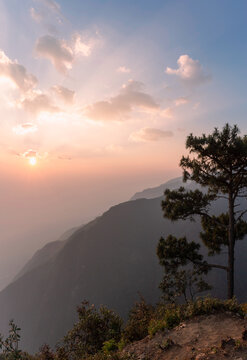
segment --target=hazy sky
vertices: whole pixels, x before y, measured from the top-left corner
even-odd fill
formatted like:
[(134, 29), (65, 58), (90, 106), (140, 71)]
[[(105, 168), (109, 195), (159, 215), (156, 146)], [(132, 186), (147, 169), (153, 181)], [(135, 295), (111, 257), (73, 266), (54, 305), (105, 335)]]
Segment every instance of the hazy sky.
[(149, 186), (154, 186), (180, 174), (178, 163), (183, 152), (186, 135), (191, 132), (198, 133), (211, 131), (214, 126), (222, 126), (225, 122), (236, 123), (246, 133), (247, 93), (246, 87), (247, 71), (247, 0), (186, 0), (110, 0), (0, 0), (0, 135), (0, 163), (1, 167), (0, 190), (1, 199), (0, 222), (0, 280), (16, 271), (35, 249), (48, 241), (53, 240), (67, 228), (84, 222), (116, 203), (126, 200), (135, 192)]

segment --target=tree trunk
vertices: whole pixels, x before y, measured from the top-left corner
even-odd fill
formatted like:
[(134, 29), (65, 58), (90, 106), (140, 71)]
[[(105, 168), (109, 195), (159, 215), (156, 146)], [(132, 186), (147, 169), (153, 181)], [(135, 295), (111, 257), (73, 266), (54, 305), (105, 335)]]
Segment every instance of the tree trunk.
[(234, 256), (235, 238), (234, 221), (235, 223), (234, 214), (234, 204), (233, 200), (232, 195), (233, 194), (229, 193), (229, 220), (228, 241), (228, 271), (227, 275), (228, 287), (228, 299), (229, 299), (233, 298), (234, 294)]

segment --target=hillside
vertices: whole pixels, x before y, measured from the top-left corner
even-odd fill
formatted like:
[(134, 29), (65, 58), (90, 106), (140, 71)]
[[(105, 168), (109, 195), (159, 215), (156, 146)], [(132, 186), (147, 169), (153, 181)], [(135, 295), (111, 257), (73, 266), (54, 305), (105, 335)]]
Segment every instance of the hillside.
[(122, 354), (131, 355), (138, 359), (167, 360), (186, 360), (190, 359), (197, 360), (208, 360), (213, 359), (217, 360), (228, 359), (242, 360), (247, 358), (247, 339), (246, 334), (247, 320), (233, 314), (225, 312), (208, 315), (201, 315), (182, 323), (172, 330), (158, 333), (154, 337), (149, 336), (128, 346), (124, 350)]
[[(197, 223), (171, 222), (163, 218), (160, 205), (162, 197), (153, 199), (140, 199), (123, 203), (113, 207), (91, 223), (76, 230), (65, 243), (60, 250), (31, 270), (25, 273), (0, 293), (0, 331), (6, 331), (9, 319), (13, 318), (22, 330), (22, 347), (32, 352), (37, 350), (43, 342), (53, 345), (62, 337), (75, 321), (76, 307), (82, 300), (87, 299), (96, 305), (104, 304), (126, 317), (128, 310), (138, 298), (139, 291), (147, 301), (154, 303), (159, 299), (160, 294), (158, 287), (161, 277), (161, 271), (156, 254), (156, 246), (161, 235), (165, 236), (171, 233), (177, 236), (187, 235), (191, 239), (197, 240), (200, 227)], [(236, 268), (236, 291), (240, 300), (247, 298), (247, 280), (245, 276), (245, 255), (247, 247), (242, 241), (236, 249), (236, 256), (238, 260)], [(213, 293), (219, 296), (225, 296), (225, 275), (220, 270), (210, 273), (211, 283), (215, 285)], [(216, 206), (215, 211), (223, 211), (224, 203), (220, 202)], [(224, 254), (219, 260), (224, 263)]]
[(38, 267), (44, 264), (56, 256), (57, 253), (64, 247), (65, 243), (76, 230), (78, 228), (72, 228), (65, 232), (58, 240), (48, 243), (40, 249), (36, 251), (34, 255), (32, 257), (24, 266), (20, 271), (15, 277), (13, 280), (14, 281), (21, 277), (26, 273), (33, 270)]

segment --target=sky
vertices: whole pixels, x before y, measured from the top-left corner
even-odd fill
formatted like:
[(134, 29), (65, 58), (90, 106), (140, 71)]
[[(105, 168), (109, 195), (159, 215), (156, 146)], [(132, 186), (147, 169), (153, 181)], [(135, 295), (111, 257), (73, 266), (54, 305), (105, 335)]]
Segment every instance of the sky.
[(0, 186), (1, 207), (0, 212), (0, 288), (14, 275), (35, 250), (49, 241), (56, 240), (66, 229), (85, 223), (117, 203), (128, 200), (135, 192), (147, 187), (158, 185), (173, 177), (180, 175), (179, 160), (184, 153), (186, 136), (190, 133), (198, 134), (211, 132), (215, 126), (222, 127), (225, 123), (238, 124), (243, 134), (246, 134), (247, 90), (246, 86), (247, 72), (247, 2), (243, 0), (123, 0), (0, 0), (0, 165), (1, 169)]

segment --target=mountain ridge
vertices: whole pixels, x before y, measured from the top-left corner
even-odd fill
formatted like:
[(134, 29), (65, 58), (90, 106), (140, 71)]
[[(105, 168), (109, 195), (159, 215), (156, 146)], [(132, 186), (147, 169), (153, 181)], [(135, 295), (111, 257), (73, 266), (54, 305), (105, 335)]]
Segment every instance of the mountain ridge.
[[(199, 241), (200, 225), (197, 221), (193, 223), (180, 221), (175, 223), (163, 218), (161, 208), (162, 197), (151, 199), (142, 199), (131, 200), (114, 206), (93, 221), (77, 229), (69, 238), (55, 256), (39, 266), (23, 275), (0, 292), (0, 332), (5, 332), (8, 326), (9, 319), (13, 318), (22, 330), (22, 348), (35, 353), (43, 343), (49, 343), (52, 347), (70, 329), (76, 318), (76, 306), (86, 299), (98, 306), (103, 304), (116, 311), (126, 318), (129, 309), (138, 298), (138, 290), (147, 302), (154, 303), (158, 301), (161, 295), (158, 287), (162, 274), (162, 269), (159, 264), (156, 254), (156, 249), (159, 238), (171, 234), (178, 236), (186, 236), (190, 239)], [(211, 272), (209, 278), (212, 284), (216, 285), (213, 293), (222, 298), (225, 294), (225, 273), (216, 270)], [(236, 248), (236, 255), (242, 259), (236, 267), (236, 272), (245, 273), (245, 260), (243, 255), (247, 250), (247, 246), (242, 244)], [(247, 280), (243, 281), (241, 274), (241, 281), (237, 282), (237, 295), (246, 296)], [(223, 210), (223, 202), (217, 204), (218, 211)], [(224, 262), (226, 258), (222, 254), (217, 261)], [(206, 249), (202, 246), (202, 254), (207, 255)]]

